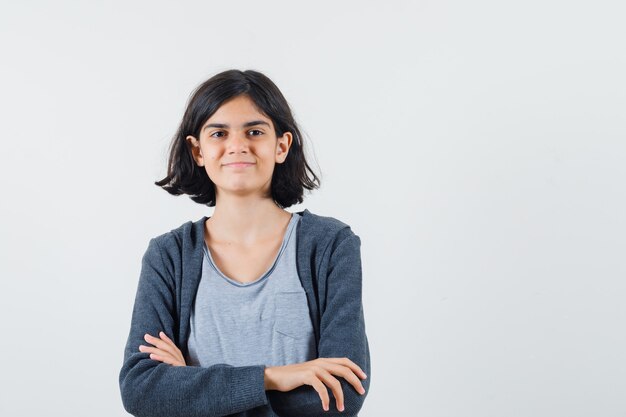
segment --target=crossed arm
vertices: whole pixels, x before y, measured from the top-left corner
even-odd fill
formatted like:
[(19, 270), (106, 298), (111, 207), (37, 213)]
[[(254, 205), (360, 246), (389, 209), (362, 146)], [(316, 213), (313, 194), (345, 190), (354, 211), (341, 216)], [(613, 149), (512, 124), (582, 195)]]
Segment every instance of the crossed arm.
[(369, 349), (365, 332), (361, 299), (360, 239), (352, 233), (338, 245), (332, 255), (326, 284), (328, 297), (325, 310), (321, 317), (318, 358), (348, 358), (369, 377), (360, 381), (365, 391), (362, 395), (346, 378), (338, 378), (345, 411), (341, 412), (336, 408), (336, 389), (329, 391), (330, 411), (324, 411), (319, 391), (312, 385), (302, 385), (288, 391), (266, 390), (267, 370), (264, 365), (236, 367), (221, 363), (207, 368), (175, 365), (158, 359), (164, 357), (139, 346), (158, 341), (143, 336), (164, 333), (159, 340), (177, 347), (167, 334), (175, 335), (174, 294), (173, 282), (165, 270), (157, 242), (152, 239), (144, 255), (128, 341), (125, 348), (124, 361), (120, 374), (120, 387), (125, 410), (138, 417), (223, 416), (237, 413), (270, 403), (274, 412), (280, 416), (301, 416), (306, 417), (329, 416), (356, 416), (362, 405), (369, 388), (370, 374)]

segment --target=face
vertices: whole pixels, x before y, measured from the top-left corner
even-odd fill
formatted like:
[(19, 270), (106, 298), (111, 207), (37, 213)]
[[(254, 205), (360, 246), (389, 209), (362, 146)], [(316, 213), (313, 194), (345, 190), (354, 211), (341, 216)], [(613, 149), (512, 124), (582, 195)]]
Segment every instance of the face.
[(286, 131), (281, 137), (277, 137), (271, 119), (263, 115), (248, 96), (241, 95), (224, 102), (202, 127), (199, 139), (191, 135), (186, 138), (191, 148), (194, 159), (199, 166), (204, 166), (209, 177), (216, 186), (216, 194), (229, 193), (240, 195), (256, 194), (261, 197), (269, 197), (271, 182), (275, 164), (284, 162), (292, 142), (292, 134)]

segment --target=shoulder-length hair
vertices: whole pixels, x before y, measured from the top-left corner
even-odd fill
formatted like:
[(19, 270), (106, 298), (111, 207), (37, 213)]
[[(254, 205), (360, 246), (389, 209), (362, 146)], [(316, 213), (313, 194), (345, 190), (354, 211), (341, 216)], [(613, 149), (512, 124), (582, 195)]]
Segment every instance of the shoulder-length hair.
[(252, 70), (243, 71), (232, 69), (217, 74), (201, 84), (192, 92), (181, 122), (170, 145), (167, 173), (167, 177), (154, 183), (173, 195), (187, 194), (195, 202), (212, 207), (216, 204), (215, 186), (203, 167), (197, 165), (192, 155), (190, 146), (186, 139), (189, 134), (199, 139), (201, 128), (225, 101), (240, 95), (247, 95), (256, 105), (262, 113), (273, 121), (276, 136), (280, 137), (286, 132), (291, 132), (293, 139), (285, 161), (275, 166), (271, 182), (271, 197), (282, 209), (302, 202), (304, 189), (312, 190), (320, 187), (320, 180), (311, 169), (305, 158), (301, 133), (285, 98), (276, 85), (266, 76), (259, 72)]

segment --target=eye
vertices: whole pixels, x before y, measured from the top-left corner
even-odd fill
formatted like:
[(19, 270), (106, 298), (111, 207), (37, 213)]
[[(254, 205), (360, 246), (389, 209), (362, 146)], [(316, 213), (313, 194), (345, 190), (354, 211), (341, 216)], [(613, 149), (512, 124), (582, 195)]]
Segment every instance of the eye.
[(217, 131), (213, 133), (209, 136), (214, 137), (222, 137), (220, 136), (213, 136), (219, 133), (220, 134), (225, 133), (221, 131)]
[(253, 129), (253, 130), (248, 131), (251, 132), (258, 132), (258, 134), (254, 134), (253, 136), (258, 136), (263, 134), (263, 132), (257, 129)]

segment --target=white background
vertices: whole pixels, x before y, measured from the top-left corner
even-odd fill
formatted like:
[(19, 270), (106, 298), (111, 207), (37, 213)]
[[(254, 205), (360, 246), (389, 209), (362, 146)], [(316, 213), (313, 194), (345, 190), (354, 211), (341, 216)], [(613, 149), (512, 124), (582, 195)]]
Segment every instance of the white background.
[(125, 416), (117, 383), (142, 257), (150, 238), (212, 212), (184, 196), (174, 198), (152, 183), (165, 175), (167, 150), (192, 89), (215, 73), (231, 68), (259, 70), (269, 76), (285, 94), (302, 128), (313, 168), (322, 174), (322, 188), (288, 211), (305, 209), (347, 222), (362, 239), (364, 309), (372, 363), (372, 384), (360, 416), (485, 417), (626, 416), (626, 259), (626, 76), (626, 8), (618, 1), (433, 1), (100, 2), (3, 2), (0, 9), (0, 176), (3, 195), (0, 210), (1, 416)]

